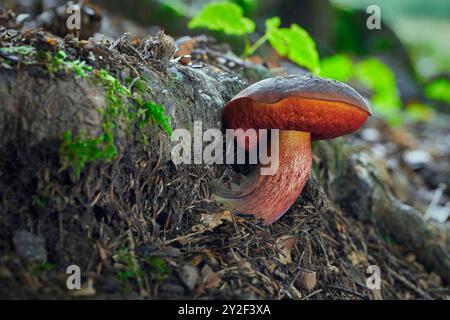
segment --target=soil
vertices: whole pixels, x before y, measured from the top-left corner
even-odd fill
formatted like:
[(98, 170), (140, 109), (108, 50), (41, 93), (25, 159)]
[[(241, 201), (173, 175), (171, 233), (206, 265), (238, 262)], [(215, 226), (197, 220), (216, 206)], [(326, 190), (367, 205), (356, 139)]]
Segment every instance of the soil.
[[(242, 168), (203, 165), (175, 166), (170, 159), (170, 140), (156, 124), (148, 129), (149, 142), (144, 145), (136, 127), (129, 133), (118, 128), (117, 142), (120, 154), (110, 163), (97, 163), (87, 166), (78, 180), (70, 168), (61, 170), (59, 147), (65, 130), (97, 132), (101, 126), (97, 110), (105, 99), (104, 88), (88, 79), (82, 79), (69, 72), (49, 73), (45, 65), (10, 56), (0, 56), (0, 63), (0, 151), (0, 298), (82, 298), (169, 299), (180, 298), (213, 299), (221, 298), (266, 299), (448, 299), (450, 295), (446, 284), (448, 271), (445, 264), (440, 270), (422, 256), (417, 247), (400, 242), (387, 233), (377, 219), (363, 219), (337, 195), (336, 177), (344, 177), (348, 170), (334, 170), (333, 160), (353, 166), (331, 142), (322, 142), (314, 150), (314, 173), (294, 206), (276, 224), (265, 226), (254, 218), (231, 215), (212, 200), (208, 185), (212, 179), (235, 180)], [(24, 44), (52, 53), (62, 50), (96, 68), (106, 68), (124, 83), (126, 78), (147, 77), (151, 89), (145, 96), (164, 105), (175, 127), (188, 127), (193, 120), (203, 120), (204, 128), (220, 126), (223, 104), (248, 84), (270, 74), (268, 70), (233, 57), (234, 65), (230, 68), (229, 52), (221, 59), (213, 58), (222, 55), (217, 49), (201, 48), (210, 59), (195, 59), (188, 66), (172, 58), (170, 38), (159, 36), (142, 40), (149, 44), (146, 50), (124, 38), (116, 43), (91, 41), (81, 42), (69, 37), (62, 39), (39, 30), (24, 32), (0, 29), (1, 46)], [(82, 290), (67, 290), (67, 268), (70, 264), (79, 266), (82, 273)], [(381, 290), (369, 290), (366, 283), (370, 264), (378, 266), (381, 272)], [(381, 199), (390, 199), (378, 185), (364, 192), (377, 191)], [(97, 58), (89, 61), (90, 52)]]

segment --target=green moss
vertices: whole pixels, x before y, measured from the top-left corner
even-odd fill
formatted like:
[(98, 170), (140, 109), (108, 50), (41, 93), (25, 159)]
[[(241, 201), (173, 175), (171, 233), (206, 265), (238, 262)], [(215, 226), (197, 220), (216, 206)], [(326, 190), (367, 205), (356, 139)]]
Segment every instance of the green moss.
[[(105, 89), (106, 106), (98, 110), (101, 115), (101, 129), (98, 135), (91, 136), (84, 132), (74, 133), (67, 130), (64, 134), (60, 148), (60, 156), (62, 169), (73, 168), (77, 180), (87, 164), (112, 161), (118, 154), (116, 134), (118, 131), (130, 134), (136, 128), (142, 136), (144, 143), (149, 142), (145, 130), (150, 125), (157, 125), (170, 136), (172, 132), (170, 118), (164, 112), (164, 107), (150, 100), (141, 98), (152, 93), (149, 80), (142, 76), (137, 79), (126, 78), (125, 82), (133, 86), (135, 92), (131, 92), (121, 81), (104, 69), (98, 70), (79, 60), (71, 60), (65, 51), (61, 50), (55, 53), (36, 49), (31, 46), (16, 46), (0, 48), (0, 53), (26, 55), (28, 63), (34, 64), (45, 65), (49, 73), (71, 73), (95, 83)], [(44, 205), (36, 197), (35, 202), (37, 207)]]
[(47, 196), (33, 195), (32, 198), (32, 205), (36, 207), (41, 209), (46, 207), (49, 201), (49, 197)]
[(155, 103), (151, 101), (146, 101), (139, 104), (137, 112), (137, 124), (140, 129), (144, 129), (151, 121), (158, 125), (170, 136), (173, 132), (170, 121), (170, 117), (165, 114), (164, 110), (165, 110), (163, 106)]
[(72, 166), (76, 177), (79, 178), (82, 171), (86, 164), (101, 161), (110, 161), (116, 157), (117, 153), (117, 148), (116, 148), (111, 130), (109, 130), (98, 137), (92, 138), (83, 138), (79, 136), (72, 137), (70, 131), (65, 131), (64, 139), (60, 147), (60, 154), (63, 170), (71, 166)]
[(145, 258), (145, 261), (152, 273), (156, 281), (161, 282), (162, 282), (172, 277), (172, 271), (169, 267), (166, 262), (162, 257), (153, 256)]
[(74, 72), (78, 77), (85, 78), (89, 72), (90, 72), (94, 69), (92, 67), (87, 65), (84, 61), (76, 60), (68, 60), (68, 56), (65, 52), (60, 50), (54, 56), (50, 53), (46, 53), (47, 55), (47, 65), (49, 72), (54, 73), (58, 71)]
[(147, 93), (151, 93), (151, 89), (148, 83), (148, 80), (144, 79), (146, 78), (140, 77), (142, 78), (137, 79), (134, 84), (134, 89), (139, 93), (143, 94)]
[(145, 144), (148, 140), (144, 130), (149, 124), (153, 123), (161, 127), (170, 136), (172, 132), (169, 117), (164, 114), (164, 107), (151, 101), (143, 101), (140, 94), (150, 92), (149, 86), (144, 80), (138, 79), (134, 85), (138, 92), (135, 95), (115, 77), (106, 70), (97, 70), (78, 60), (70, 61), (65, 51), (59, 51), (53, 56), (47, 53), (47, 64), (49, 71), (53, 73), (59, 71), (72, 72), (82, 78), (91, 78), (105, 88), (107, 104), (106, 108), (98, 110), (102, 116), (102, 132), (94, 138), (82, 133), (73, 137), (70, 131), (66, 131), (60, 148), (60, 156), (63, 170), (72, 166), (76, 177), (80, 177), (82, 171), (87, 164), (102, 161), (108, 162), (114, 159), (118, 152), (115, 142), (115, 132), (119, 127), (130, 133), (135, 126), (140, 130)]
[(34, 53), (35, 53), (35, 48), (31, 46), (13, 46), (11, 47), (4, 47), (0, 48), (0, 52), (7, 54), (11, 54), (28, 55)]
[(51, 263), (45, 262), (47, 263), (42, 263), (34, 264), (32, 267), (32, 273), (35, 275), (37, 275), (39, 272), (50, 271), (55, 269), (55, 265)]
[(136, 278), (142, 278), (144, 274), (139, 265), (134, 258), (132, 253), (126, 248), (122, 248), (124, 249), (119, 249), (116, 253), (117, 261), (123, 264), (124, 269), (118, 273), (119, 278), (123, 284), (129, 279)]

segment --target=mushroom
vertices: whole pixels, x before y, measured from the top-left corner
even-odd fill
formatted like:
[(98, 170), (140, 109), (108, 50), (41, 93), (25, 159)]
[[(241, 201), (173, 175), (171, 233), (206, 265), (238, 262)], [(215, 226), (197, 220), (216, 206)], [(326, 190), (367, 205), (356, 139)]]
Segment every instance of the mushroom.
[(311, 164), (311, 140), (332, 139), (358, 130), (372, 113), (368, 102), (357, 92), (347, 85), (337, 81), (308, 75), (297, 75), (265, 79), (247, 87), (226, 104), (224, 111), (224, 118), (227, 128), (236, 129), (280, 129), (278, 146), (273, 146), (271, 152), (277, 151), (273, 147), (278, 147), (278, 171), (273, 175), (260, 175), (258, 169), (249, 174), (239, 186), (235, 185), (227, 189), (222, 186), (216, 187), (215, 198), (231, 209), (242, 214), (251, 214), (263, 219), (266, 225), (275, 222), (291, 207), (300, 194), (310, 174)]

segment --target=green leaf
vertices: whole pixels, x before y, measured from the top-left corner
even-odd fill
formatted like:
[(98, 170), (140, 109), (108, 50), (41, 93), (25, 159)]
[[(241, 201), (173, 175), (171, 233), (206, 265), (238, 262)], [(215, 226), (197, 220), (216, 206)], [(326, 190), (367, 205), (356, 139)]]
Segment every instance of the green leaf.
[(406, 109), (406, 113), (408, 117), (409, 118), (414, 121), (429, 122), (433, 120), (436, 114), (435, 113), (432, 107), (429, 106), (421, 103), (413, 103), (408, 105)]
[(376, 113), (384, 117), (391, 126), (401, 125), (403, 121), (402, 111), (401, 108), (402, 104), (393, 71), (385, 64), (376, 58), (368, 58), (357, 63), (354, 69), (354, 75), (357, 80), (374, 92), (371, 98), (371, 103), (373, 106)]
[(242, 8), (236, 4), (231, 2), (215, 2), (207, 4), (189, 23), (188, 26), (191, 29), (202, 27), (209, 29), (209, 30), (220, 31), (230, 35), (243, 35), (254, 32), (255, 28), (255, 24), (251, 19), (244, 17)]
[(349, 56), (341, 54), (336, 55), (332, 56), (326, 58), (321, 61), (321, 69), (320, 74), (322, 77), (334, 79), (343, 82), (348, 82), (352, 76), (353, 72), (353, 61)]
[(319, 56), (316, 49), (315, 42), (306, 31), (297, 24), (293, 24), (288, 28), (280, 28), (281, 21), (279, 17), (274, 17), (266, 20), (266, 34), (269, 42), (272, 46), (280, 55), (288, 58), (292, 61), (299, 65), (307, 68), (312, 72), (316, 74), (320, 72)]
[(284, 33), (279, 27), (281, 23), (281, 19), (278, 17), (273, 17), (265, 21), (266, 29), (266, 34), (268, 38), (269, 42), (276, 51), (282, 56), (287, 56), (288, 52), (288, 43), (286, 43)]
[(355, 75), (359, 81), (360, 81), (369, 88), (374, 90), (378, 92), (389, 92), (398, 95), (397, 84), (396, 86), (395, 76), (392, 70), (385, 64), (379, 60), (375, 58), (369, 58), (359, 62), (355, 67)]
[(425, 93), (428, 98), (434, 100), (442, 101), (447, 103), (450, 104), (450, 82), (449, 80), (444, 78), (440, 78), (440, 79), (435, 80), (429, 84), (425, 87)]

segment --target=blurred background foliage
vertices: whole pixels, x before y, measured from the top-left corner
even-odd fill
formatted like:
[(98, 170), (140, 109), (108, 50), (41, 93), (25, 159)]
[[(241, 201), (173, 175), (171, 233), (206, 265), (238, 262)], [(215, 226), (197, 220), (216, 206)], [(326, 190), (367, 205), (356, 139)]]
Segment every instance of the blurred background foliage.
[[(361, 85), (369, 92), (376, 115), (384, 117), (391, 126), (401, 125), (405, 120), (420, 121), (431, 121), (435, 115), (434, 108), (444, 105), (446, 110), (450, 101), (450, 83), (448, 76), (450, 61), (450, 2), (438, 0), (431, 1), (409, 0), (360, 0), (304, 1), (232, 0), (219, 3), (208, 1), (159, 0), (174, 11), (188, 19), (190, 28), (199, 32), (210, 30), (222, 32), (230, 36), (240, 36), (245, 44), (243, 48), (236, 45), (232, 46), (236, 53), (243, 53), (247, 56), (257, 54), (260, 47), (267, 41), (279, 54), (321, 76), (332, 78), (355, 85)], [(370, 30), (366, 28), (367, 7), (374, 4), (380, 6), (382, 22), (382, 30)], [(288, 11), (308, 11), (310, 18)], [(224, 38), (232, 43), (240, 39)], [(279, 15), (271, 18), (270, 13)]]
[[(253, 61), (264, 61), (269, 66), (274, 60), (283, 65), (289, 62), (320, 76), (336, 79), (348, 83), (370, 98), (376, 115), (385, 118), (391, 126), (400, 125), (406, 121), (432, 121), (436, 111), (450, 113), (450, 1), (436, 0), (225, 0), (218, 1), (206, 0), (128, 0), (126, 5), (121, 0), (91, 0), (92, 4), (97, 2), (111, 14), (125, 17), (149, 28), (144, 34), (161, 29), (175, 37), (204, 34), (213, 36), (220, 43), (228, 44), (235, 54)], [(366, 11), (369, 5), (379, 5), (382, 21), (380, 30), (370, 30), (365, 26), (369, 15)], [(0, 0), (0, 5), (5, 4), (29, 3), (38, 0)], [(117, 21), (110, 21), (102, 31), (106, 34), (117, 25)], [(61, 0), (46, 0), (38, 2), (53, 4)], [(125, 25), (121, 31), (129, 31), (131, 26)]]
[[(386, 0), (374, 1), (365, 0), (349, 1), (345, 0), (319, 1), (315, 5), (308, 1), (300, 1), (312, 16), (331, 18), (323, 22), (324, 26), (320, 26), (308, 19), (286, 13), (286, 8), (301, 8), (302, 4), (295, 5), (290, 1), (236, 0), (217, 2), (203, 1), (203, 6), (196, 11), (183, 11), (190, 20), (189, 25), (191, 29), (203, 28), (200, 32), (207, 30), (219, 31), (229, 35), (241, 36), (246, 48), (234, 50), (238, 53), (242, 53), (246, 56), (258, 54), (258, 49), (267, 41), (281, 57), (285, 57), (314, 73), (358, 86), (363, 86), (369, 93), (376, 115), (384, 117), (391, 126), (401, 125), (405, 120), (420, 121), (431, 121), (435, 115), (434, 108), (437, 104), (443, 103), (448, 104), (450, 95), (448, 75), (450, 61), (448, 36), (450, 32), (450, 2), (438, 1), (390, 1)], [(366, 21), (369, 15), (366, 11), (367, 7), (374, 4), (380, 6), (382, 21), (382, 30), (369, 30), (366, 26)], [(277, 16), (269, 17), (270, 12), (279, 14), (283, 19)], [(172, 5), (176, 6), (176, 2), (170, 1)], [(251, 39), (255, 39), (252, 45)]]

